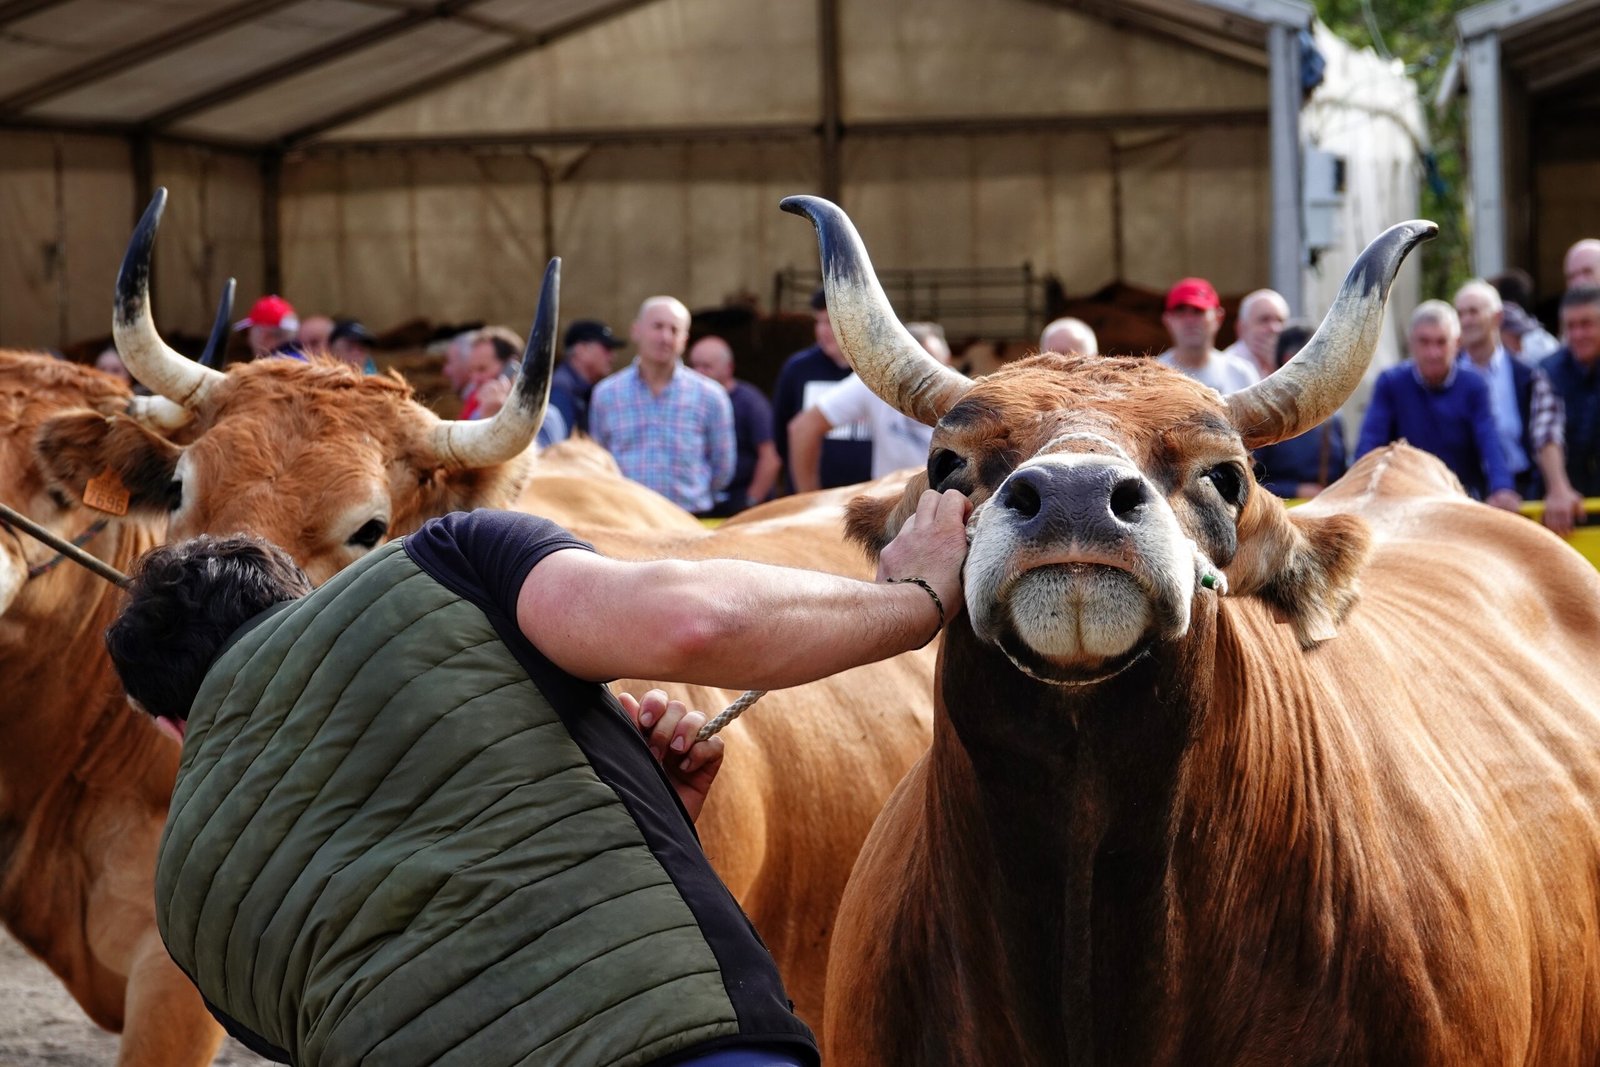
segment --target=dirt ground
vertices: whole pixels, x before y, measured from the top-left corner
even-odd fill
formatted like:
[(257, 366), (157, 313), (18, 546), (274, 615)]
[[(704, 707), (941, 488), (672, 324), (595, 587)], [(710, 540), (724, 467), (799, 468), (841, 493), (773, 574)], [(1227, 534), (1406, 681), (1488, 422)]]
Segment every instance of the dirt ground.
[[(0, 1067), (111, 1067), (116, 1063), (117, 1037), (90, 1022), (52, 973), (4, 932), (0, 930)], [(272, 1062), (251, 1054), (230, 1038), (214, 1060), (215, 1067), (262, 1067)]]

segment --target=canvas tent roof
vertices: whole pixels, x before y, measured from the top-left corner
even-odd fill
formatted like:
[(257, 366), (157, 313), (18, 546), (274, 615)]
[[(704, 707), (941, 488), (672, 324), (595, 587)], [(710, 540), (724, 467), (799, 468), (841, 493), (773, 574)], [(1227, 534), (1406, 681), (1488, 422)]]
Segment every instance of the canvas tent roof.
[[(251, 148), (285, 148), (338, 138), (341, 127), (541, 49), (575, 33), (649, 5), (652, 0), (249, 0), (218, 5), (214, 0), (0, 0), (0, 125), (144, 134)], [(1261, 69), (1267, 66), (1269, 28), (1276, 24), (1308, 28), (1311, 8), (1294, 0), (1036, 0), (1104, 19), (1121, 28), (1184, 43)], [(772, 99), (743, 101), (749, 111), (811, 125), (819, 118)], [(804, 22), (815, 22), (812, 4), (781, 5), (804, 11)], [(822, 76), (815, 76), (799, 91), (815, 94)], [(835, 4), (821, 3), (824, 17)], [(538, 133), (529, 123), (519, 133)]]

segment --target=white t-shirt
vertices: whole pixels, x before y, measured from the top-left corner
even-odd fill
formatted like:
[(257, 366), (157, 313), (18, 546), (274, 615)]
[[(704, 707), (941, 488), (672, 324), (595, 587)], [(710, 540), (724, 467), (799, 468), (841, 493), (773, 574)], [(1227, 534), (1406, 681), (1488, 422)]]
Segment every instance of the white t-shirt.
[(815, 406), (834, 427), (865, 420), (871, 427), (872, 455), (872, 477), (877, 478), (901, 469), (924, 467), (927, 462), (933, 428), (902, 414), (875, 395), (857, 374), (853, 373), (832, 386), (819, 397)]
[(1224, 395), (1237, 392), (1259, 381), (1260, 377), (1253, 362), (1212, 349), (1205, 364), (1195, 370), (1177, 363), (1172, 348), (1158, 356), (1158, 361), (1183, 373)]

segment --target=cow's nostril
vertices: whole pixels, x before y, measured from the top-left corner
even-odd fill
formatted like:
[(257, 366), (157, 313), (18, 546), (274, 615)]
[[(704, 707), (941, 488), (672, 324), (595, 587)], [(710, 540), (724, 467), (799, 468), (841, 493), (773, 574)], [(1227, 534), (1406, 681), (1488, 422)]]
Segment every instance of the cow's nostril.
[(1141, 478), (1128, 477), (1119, 481), (1113, 488), (1110, 499), (1110, 509), (1113, 515), (1121, 520), (1126, 521), (1146, 502), (1145, 484)]
[(1007, 485), (1004, 504), (1010, 510), (1030, 520), (1039, 513), (1042, 503), (1038, 491), (1028, 480), (1021, 478), (1013, 478)]

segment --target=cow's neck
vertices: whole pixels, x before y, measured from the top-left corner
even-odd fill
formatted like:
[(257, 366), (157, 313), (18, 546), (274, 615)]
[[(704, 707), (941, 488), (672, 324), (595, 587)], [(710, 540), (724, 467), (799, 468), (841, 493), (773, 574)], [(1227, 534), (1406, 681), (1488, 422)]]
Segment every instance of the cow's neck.
[[(930, 845), (950, 891), (991, 902), (1003, 952), (1002, 975), (1025, 1047), (1066, 1049), (1070, 1062), (1139, 1062), (1161, 1057), (1161, 1027), (1151, 1025), (1169, 999), (1174, 947), (1169, 927), (1171, 837), (1183, 758), (1207, 702), (1206, 671), (1195, 669), (1213, 645), (1213, 619), (1199, 617), (1182, 645), (1162, 645), (1112, 680), (1084, 689), (1031, 681), (961, 622), (948, 635), (940, 686), (949, 728), (936, 732), (930, 774)], [(947, 857), (963, 858), (946, 869), (941, 866)]]
[[(30, 579), (0, 621), (0, 676), (7, 680), (0, 698), (0, 751), (3, 755), (4, 790), (0, 790), (0, 806), (9, 817), (52, 788), (63, 776), (82, 773), (84, 761), (105, 758), (148, 760), (149, 735), (161, 739), (154, 727), (128, 708), (105, 649), (103, 633), (123, 603), (118, 587), (66, 560), (43, 575)], [(86, 548), (124, 572), (139, 555), (159, 542), (154, 529), (129, 521), (113, 525)], [(129, 745), (129, 733), (140, 743)]]

